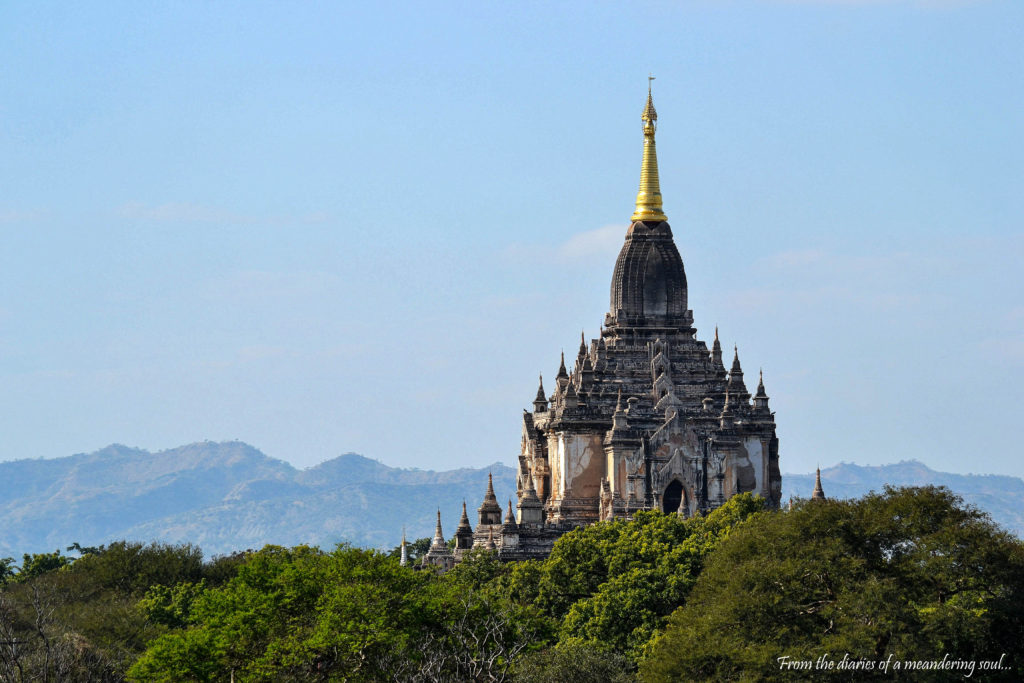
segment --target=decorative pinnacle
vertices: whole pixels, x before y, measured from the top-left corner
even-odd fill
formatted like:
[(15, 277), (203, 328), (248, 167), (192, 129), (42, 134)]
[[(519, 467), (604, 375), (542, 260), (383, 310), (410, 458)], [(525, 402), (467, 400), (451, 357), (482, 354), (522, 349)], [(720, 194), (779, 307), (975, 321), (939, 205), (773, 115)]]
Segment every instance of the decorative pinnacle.
[(565, 364), (564, 355), (564, 349), (561, 353), (560, 365), (557, 376), (559, 378), (568, 377), (568, 375)]
[(653, 104), (652, 93), (652, 82), (656, 78), (649, 74), (648, 81), (649, 79), (649, 91), (646, 105), (642, 115), (642, 120), (646, 122), (657, 122), (657, 114)]
[(437, 520), (434, 539), (433, 538), (432, 546), (439, 547), (444, 545), (444, 540), (442, 531), (441, 520), (441, 514), (438, 507), (437, 514)]
[(816, 474), (814, 490), (813, 490), (811, 498), (813, 500), (822, 500), (827, 499), (823, 491), (820, 475), (820, 467), (816, 469)]
[(662, 209), (662, 198), (660, 189), (655, 142), (655, 135), (657, 116), (651, 92), (651, 83), (655, 78), (649, 75), (649, 91), (646, 105), (642, 114), (644, 141), (640, 183), (635, 209), (631, 220), (635, 222), (640, 221), (658, 222), (668, 220)]

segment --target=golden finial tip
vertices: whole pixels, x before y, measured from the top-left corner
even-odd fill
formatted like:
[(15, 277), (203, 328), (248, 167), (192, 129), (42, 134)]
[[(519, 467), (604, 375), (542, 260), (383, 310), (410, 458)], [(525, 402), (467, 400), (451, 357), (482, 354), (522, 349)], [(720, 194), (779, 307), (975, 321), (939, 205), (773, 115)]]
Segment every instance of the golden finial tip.
[(658, 222), (667, 220), (662, 208), (662, 204), (655, 147), (655, 138), (657, 114), (653, 104), (653, 99), (651, 91), (651, 84), (654, 79), (653, 75), (649, 75), (649, 89), (647, 101), (642, 115), (644, 140), (644, 146), (641, 173), (640, 185), (636, 200), (636, 205), (632, 221), (645, 221)]

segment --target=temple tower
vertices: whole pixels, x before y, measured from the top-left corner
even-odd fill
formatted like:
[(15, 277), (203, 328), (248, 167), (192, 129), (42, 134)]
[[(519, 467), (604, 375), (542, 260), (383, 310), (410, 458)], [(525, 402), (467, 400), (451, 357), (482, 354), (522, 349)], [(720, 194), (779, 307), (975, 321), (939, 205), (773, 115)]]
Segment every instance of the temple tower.
[[(636, 510), (657, 508), (687, 516), (713, 510), (734, 494), (750, 491), (761, 495), (777, 508), (781, 491), (776, 430), (762, 376), (754, 397), (747, 391), (737, 347), (729, 372), (724, 366), (717, 328), (712, 348), (698, 338), (692, 311), (688, 309), (685, 267), (663, 207), (655, 140), (658, 118), (650, 88), (641, 116), (643, 140), (640, 181), (631, 222), (612, 272), (609, 308), (597, 339), (582, 339), (572, 372), (567, 371), (563, 352), (551, 396), (546, 396), (542, 381), (532, 402), (534, 410), (524, 412), (518, 481), (520, 545), (526, 540), (524, 522), (532, 523), (536, 498), (545, 528), (566, 528), (599, 520), (631, 516)], [(488, 532), (500, 537), (500, 507), (489, 490), (477, 529), (477, 545), (485, 545)]]

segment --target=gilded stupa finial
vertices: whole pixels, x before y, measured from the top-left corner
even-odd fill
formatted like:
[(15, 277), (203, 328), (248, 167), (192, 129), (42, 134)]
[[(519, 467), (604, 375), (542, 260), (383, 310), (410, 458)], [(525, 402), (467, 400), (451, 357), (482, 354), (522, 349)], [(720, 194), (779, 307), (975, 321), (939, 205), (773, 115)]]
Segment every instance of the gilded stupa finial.
[(652, 90), (651, 86), (654, 79), (653, 75), (649, 75), (649, 91), (646, 105), (642, 115), (642, 120), (645, 122), (652, 122), (656, 128), (657, 113), (653, 104), (652, 94)]
[(649, 89), (647, 101), (642, 114), (644, 142), (640, 184), (632, 221), (647, 221), (658, 222), (667, 220), (662, 207), (655, 143), (655, 138), (657, 115), (653, 102), (651, 84), (655, 77), (649, 74)]

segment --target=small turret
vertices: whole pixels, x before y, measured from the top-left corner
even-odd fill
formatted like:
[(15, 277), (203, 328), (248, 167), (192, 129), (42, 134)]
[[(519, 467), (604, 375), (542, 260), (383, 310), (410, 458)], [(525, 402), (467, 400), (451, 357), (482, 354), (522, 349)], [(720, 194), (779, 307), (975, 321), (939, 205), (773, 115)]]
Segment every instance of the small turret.
[(612, 418), (613, 430), (622, 430), (628, 428), (628, 421), (622, 405), (622, 391), (620, 386), (618, 392), (616, 406)]
[(738, 347), (734, 347), (734, 357), (727, 385), (727, 393), (732, 396), (734, 410), (738, 408), (749, 407), (749, 393), (746, 388), (743, 378), (743, 373), (738, 356)]
[(539, 381), (539, 386), (533, 405), (534, 403), (535, 412), (540, 413), (547, 411), (548, 404), (543, 385), (543, 378), (540, 374)]
[(725, 429), (732, 427), (735, 415), (732, 403), (732, 396), (727, 388), (723, 409), (720, 415), (720, 428)]
[(473, 532), (468, 517), (466, 504), (463, 500), (462, 509), (462, 514), (455, 534), (456, 540), (456, 551), (466, 551), (472, 548), (473, 542)]
[(484, 525), (499, 525), (501, 522), (501, 508), (497, 501), (495, 493), (494, 493), (492, 476), (489, 472), (488, 479), (488, 484), (484, 499), (481, 505), (478, 509), (478, 514), (479, 524)]
[(431, 548), (442, 547), (446, 547), (446, 543), (443, 536), (442, 530), (440, 509), (437, 509), (437, 519), (436, 523), (435, 534), (431, 544)]
[(557, 373), (555, 383), (556, 381), (554, 400), (560, 403), (562, 398), (563, 398), (567, 387), (570, 383), (570, 379), (565, 364), (564, 351), (562, 351), (560, 357), (560, 365)]
[(811, 497), (812, 500), (826, 500), (826, 497), (823, 491), (820, 474), (820, 468), (816, 468), (816, 472), (815, 485)]
[(543, 524), (543, 505), (537, 495), (534, 487), (532, 474), (528, 470), (524, 477), (524, 491), (518, 502), (517, 508), (519, 515), (518, 521), (520, 525), (536, 525), (538, 526)]
[(581, 360), (584, 356), (587, 356), (587, 348), (585, 340), (585, 332), (581, 330), (581, 342), (578, 354), (578, 356)]
[(594, 379), (594, 368), (589, 355), (583, 357), (580, 375), (581, 390), (588, 390), (592, 387)]
[(768, 404), (769, 398), (766, 393), (763, 381), (763, 371), (759, 370), (759, 382), (754, 400), (755, 409), (760, 412), (769, 412), (769, 408)]
[(518, 530), (511, 499), (508, 499), (507, 510), (504, 521), (502, 525), (503, 530), (509, 528)]
[(496, 550), (496, 545), (494, 539), (493, 532), (493, 528), (488, 528), (488, 534), (487, 539), (485, 543), (484, 548), (488, 550)]
[(423, 566), (437, 566), (441, 571), (445, 571), (454, 566), (455, 560), (454, 556), (444, 540), (442, 531), (440, 510), (438, 508), (437, 515), (437, 520), (434, 538), (428, 551), (423, 558)]
[(712, 347), (711, 358), (712, 363), (716, 369), (724, 373), (725, 370), (722, 358), (722, 348), (720, 343), (717, 325), (715, 331), (715, 335)]
[(563, 404), (566, 409), (573, 409), (577, 408), (579, 404), (578, 395), (575, 384), (572, 381), (568, 382), (566, 393), (564, 397)]
[(501, 545), (502, 549), (514, 549), (518, 547), (519, 535), (519, 529), (514, 516), (511, 500), (509, 498), (506, 516), (501, 528)]

